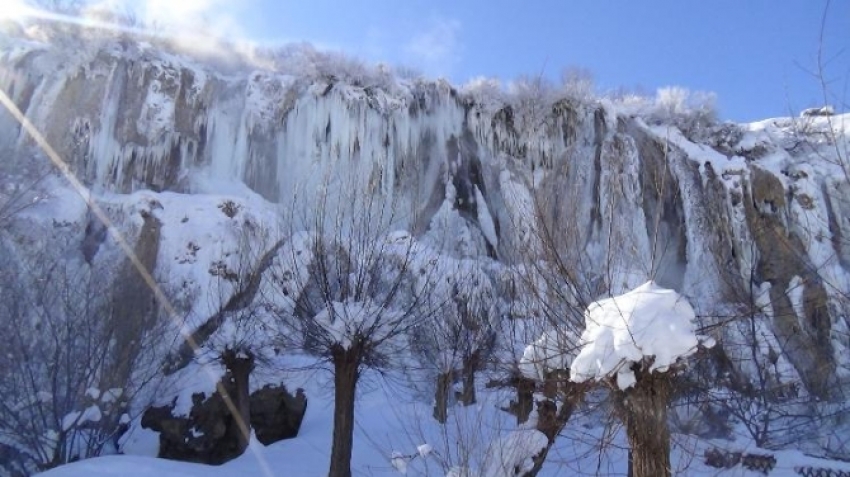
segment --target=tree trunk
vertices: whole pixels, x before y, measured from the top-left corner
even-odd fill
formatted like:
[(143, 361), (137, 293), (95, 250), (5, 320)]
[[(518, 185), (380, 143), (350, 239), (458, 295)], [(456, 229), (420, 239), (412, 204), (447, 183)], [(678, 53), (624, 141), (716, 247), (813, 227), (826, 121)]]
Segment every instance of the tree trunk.
[(624, 392), (619, 392), (621, 405), (623, 409), (627, 435), (631, 450), (631, 468), (633, 477), (671, 477), (670, 450), (670, 437), (667, 419), (667, 407), (669, 400), (670, 382), (668, 377), (659, 373), (638, 374), (638, 380), (634, 387)]
[[(222, 356), (222, 361), (230, 375), (232, 382), (232, 390), (227, 391), (235, 412), (234, 421), (235, 426), (232, 432), (236, 433), (237, 451), (239, 455), (247, 448), (250, 438), (250, 374), (254, 367), (254, 358), (250, 353), (240, 357), (234, 350), (227, 350)], [(225, 393), (220, 394), (225, 398)]]
[(527, 421), (533, 408), (533, 395), (535, 388), (535, 381), (522, 376), (516, 377), (516, 386), (517, 394), (516, 411), (517, 425), (522, 424)]
[(463, 388), (460, 398), (461, 403), (465, 406), (473, 405), (476, 401), (475, 382), (475, 374), (479, 367), (479, 352), (475, 351), (468, 356), (464, 357), (462, 371)]
[(359, 377), (360, 349), (356, 344), (350, 350), (336, 344), (332, 352), (332, 358), (334, 366), (335, 396), (333, 436), (329, 477), (351, 477), (351, 462), (353, 447), (354, 415), (356, 392), (356, 385)]
[(537, 429), (547, 437), (547, 446), (539, 453), (532, 457), (533, 465), (532, 469), (526, 472), (522, 477), (535, 477), (542, 468), (549, 451), (555, 443), (557, 437), (564, 428), (569, 420), (583, 394), (583, 388), (581, 384), (566, 383), (563, 401), (559, 410), (555, 401), (547, 400), (538, 402), (538, 416)]
[(438, 373), (435, 394), (435, 403), (433, 415), (437, 421), (443, 424), (447, 423), (447, 415), (449, 394), (452, 382), (452, 372)]

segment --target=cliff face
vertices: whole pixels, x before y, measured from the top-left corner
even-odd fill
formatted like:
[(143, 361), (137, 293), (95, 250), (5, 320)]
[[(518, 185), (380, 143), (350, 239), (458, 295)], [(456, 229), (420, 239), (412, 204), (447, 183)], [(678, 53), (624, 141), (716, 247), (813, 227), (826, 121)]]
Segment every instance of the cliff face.
[[(553, 249), (587, 286), (583, 293), (591, 299), (605, 292), (619, 293), (652, 277), (663, 287), (674, 288), (689, 297), (708, 326), (733, 313), (761, 310), (758, 352), (767, 357), (780, 347), (788, 358), (773, 362), (780, 374), (796, 374), (813, 392), (824, 393), (847, 373), (848, 294), (850, 290), (850, 158), (847, 154), (847, 117), (783, 119), (742, 126), (711, 126), (685, 137), (673, 124), (651, 124), (620, 112), (615, 104), (559, 100), (536, 112), (517, 104), (488, 104), (443, 82), (405, 81), (390, 78), (380, 84), (353, 84), (330, 77), (319, 79), (279, 74), (272, 70), (218, 69), (201, 62), (164, 53), (143, 44), (111, 44), (81, 52), (19, 41), (0, 56), (0, 85), (97, 196), (108, 202), (127, 193), (152, 214), (151, 198), (189, 208), (192, 199), (163, 193), (251, 196), (242, 206), (281, 204), (308, 218), (320, 193), (342, 208), (356, 195), (393, 209), (392, 225), (428, 239), (451, 255), (491, 258), (507, 265)], [(28, 164), (35, 148), (9, 115), (0, 113), (0, 145), (8, 164)], [(168, 276), (173, 257), (163, 255), (186, 244), (162, 246), (157, 273)], [(721, 331), (733, 342), (746, 332), (727, 325)], [(729, 358), (748, 373), (746, 354)], [(179, 225), (160, 215), (164, 232)], [(261, 221), (267, 239), (275, 226)], [(86, 220), (79, 209), (67, 221)], [(551, 232), (547, 244), (540, 240), (543, 229)]]

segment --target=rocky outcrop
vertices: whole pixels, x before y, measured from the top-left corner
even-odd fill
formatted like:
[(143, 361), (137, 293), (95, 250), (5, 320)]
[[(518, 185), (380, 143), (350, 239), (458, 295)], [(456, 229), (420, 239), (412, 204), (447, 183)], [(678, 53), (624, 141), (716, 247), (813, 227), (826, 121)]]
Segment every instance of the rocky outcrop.
[(307, 400), (302, 389), (297, 389), (294, 397), (283, 387), (277, 387), (269, 385), (251, 394), (250, 400), (251, 416), (250, 422), (258, 441), (265, 445), (297, 436), (304, 415), (306, 411)]
[[(170, 459), (211, 464), (221, 464), (241, 454), (239, 429), (219, 392), (215, 392), (210, 397), (198, 392), (192, 396), (193, 405), (188, 416), (175, 416), (173, 405), (149, 408), (144, 414), (141, 421), (142, 427), (157, 431), (160, 436), (159, 457)], [(290, 394), (283, 385), (277, 386), (269, 385), (250, 394), (250, 424), (258, 440), (265, 445), (285, 439), (296, 437), (306, 410), (307, 400), (302, 390), (298, 389), (294, 395)]]

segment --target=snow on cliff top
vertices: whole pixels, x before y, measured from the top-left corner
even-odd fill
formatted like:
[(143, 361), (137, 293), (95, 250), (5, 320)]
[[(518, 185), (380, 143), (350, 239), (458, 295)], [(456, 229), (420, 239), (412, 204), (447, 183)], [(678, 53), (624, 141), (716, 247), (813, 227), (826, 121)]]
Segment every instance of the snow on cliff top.
[(695, 352), (700, 341), (694, 330), (695, 313), (688, 301), (674, 291), (662, 288), (650, 281), (625, 294), (592, 303), (585, 312), (586, 328), (580, 339), (581, 349), (571, 365), (571, 380), (578, 382), (615, 376), (620, 389), (626, 389), (637, 381), (630, 364), (639, 362), (646, 357), (655, 357), (648, 370), (663, 372), (680, 359), (688, 357)]
[(811, 115), (802, 115), (799, 117), (788, 117), (770, 118), (742, 125), (751, 132), (764, 131), (773, 134), (780, 134), (784, 135), (795, 134), (802, 132), (829, 133), (830, 129), (837, 135), (850, 135), (850, 113), (840, 113), (836, 114), (815, 116)]

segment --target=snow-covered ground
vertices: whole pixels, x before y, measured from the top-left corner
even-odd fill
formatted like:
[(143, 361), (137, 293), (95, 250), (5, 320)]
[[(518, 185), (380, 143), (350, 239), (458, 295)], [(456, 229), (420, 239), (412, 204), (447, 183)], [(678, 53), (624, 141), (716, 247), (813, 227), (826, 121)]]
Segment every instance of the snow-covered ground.
[[(356, 476), (401, 476), (392, 461), (395, 454), (405, 456), (407, 475), (444, 477), (466, 451), (474, 455), (473, 462), (479, 464), (493, 444), (500, 452), (512, 450), (511, 442), (497, 442), (498, 438), (510, 435), (515, 427), (511, 416), (493, 408), (500, 396), (484, 393), (476, 406), (454, 408), (449, 422), (443, 428), (432, 418), (430, 406), (414, 402), (395, 385), (368, 378), (370, 389), (363, 392), (358, 401), (352, 472)], [(221, 466), (182, 463), (138, 455), (113, 455), (69, 464), (39, 475), (47, 477), (178, 477), (246, 476), (317, 477), (327, 474), (332, 424), (332, 398), (328, 373), (289, 374), (289, 382), (305, 386), (310, 400), (299, 437), (264, 446), (255, 441), (244, 455)], [(626, 440), (621, 430), (600, 428), (599, 415), (583, 415), (570, 422), (548, 457), (540, 476), (625, 476), (627, 468)], [(728, 469), (718, 469), (704, 464), (704, 451), (716, 447), (723, 450), (775, 456), (777, 465), (768, 475), (774, 477), (798, 477), (797, 468), (806, 466), (850, 472), (850, 464), (805, 456), (799, 451), (769, 451), (756, 448), (742, 438), (736, 441), (712, 441), (674, 434), (672, 460), (675, 475), (747, 477), (758, 477), (766, 474), (743, 468), (740, 464)], [(428, 457), (420, 457), (417, 447), (424, 443), (434, 448)], [(468, 476), (493, 477), (503, 474), (472, 474)]]

